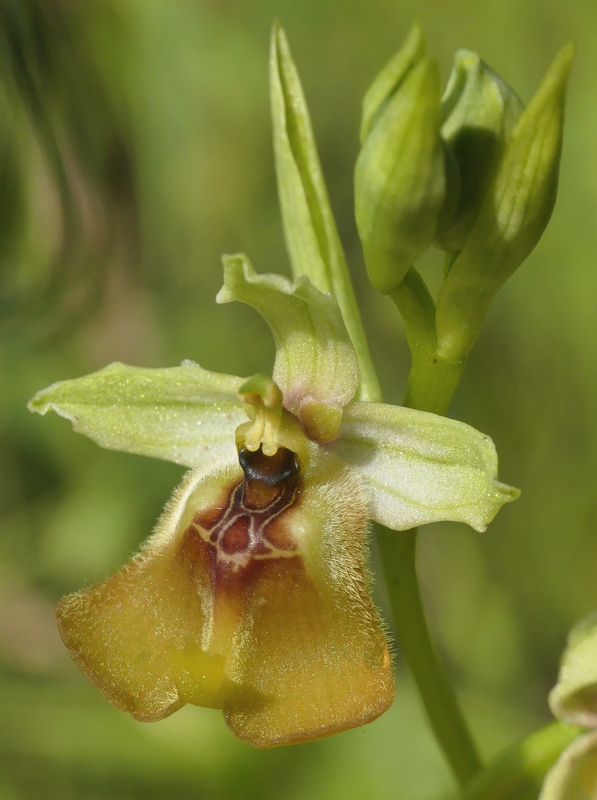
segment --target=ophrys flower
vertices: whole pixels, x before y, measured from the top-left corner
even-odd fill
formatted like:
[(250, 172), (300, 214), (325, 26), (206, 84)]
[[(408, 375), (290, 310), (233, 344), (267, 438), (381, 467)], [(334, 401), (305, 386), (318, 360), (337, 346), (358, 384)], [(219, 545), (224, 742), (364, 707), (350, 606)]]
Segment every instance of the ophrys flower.
[(257, 375), (247, 380), (210, 372), (189, 361), (176, 368), (149, 370), (114, 364), (88, 377), (56, 384), (37, 394), (29, 406), (39, 413), (55, 410), (104, 447), (168, 459), (192, 468), (168, 505), (153, 535), (128, 565), (108, 579), (63, 599), (56, 610), (60, 632), (75, 661), (109, 700), (138, 719), (150, 721), (164, 718), (186, 703), (221, 708), (234, 734), (260, 747), (317, 738), (370, 721), (387, 709), (393, 698), (391, 659), (382, 624), (370, 597), (366, 545), (370, 517), (398, 530), (442, 519), (463, 521), (482, 531), (503, 503), (514, 499), (518, 492), (496, 481), (497, 460), (491, 440), (461, 422), (390, 405), (353, 401), (359, 379), (356, 358), (335, 299), (316, 290), (305, 277), (293, 283), (277, 275), (257, 275), (244, 256), (225, 258), (225, 282), (218, 301), (241, 300), (258, 310), (272, 329), (277, 349), (273, 378)]

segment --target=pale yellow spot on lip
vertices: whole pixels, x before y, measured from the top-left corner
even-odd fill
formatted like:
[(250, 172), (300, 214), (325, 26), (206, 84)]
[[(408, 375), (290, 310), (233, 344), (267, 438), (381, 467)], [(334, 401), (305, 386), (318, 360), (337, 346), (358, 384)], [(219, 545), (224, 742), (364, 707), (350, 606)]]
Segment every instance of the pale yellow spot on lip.
[(593, 755), (582, 768), (581, 789), (583, 793), (581, 797), (588, 799), (597, 797), (597, 758)]
[(225, 664), (225, 656), (218, 654), (211, 654), (201, 650), (197, 642), (188, 639), (183, 648), (172, 648), (170, 660), (180, 698), (183, 702), (213, 708), (222, 708), (223, 698), (223, 688)]

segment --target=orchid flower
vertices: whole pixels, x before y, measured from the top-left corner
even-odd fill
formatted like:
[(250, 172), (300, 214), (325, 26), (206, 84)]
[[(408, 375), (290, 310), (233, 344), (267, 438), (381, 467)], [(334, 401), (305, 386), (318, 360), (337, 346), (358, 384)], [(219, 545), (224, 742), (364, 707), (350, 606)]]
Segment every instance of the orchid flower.
[(224, 257), (225, 282), (216, 300), (246, 302), (261, 314), (271, 329), (277, 349), (272, 378), (257, 374), (247, 380), (207, 371), (190, 361), (169, 369), (143, 369), (115, 363), (87, 377), (58, 383), (36, 394), (29, 408), (44, 415), (50, 409), (71, 420), (74, 428), (104, 447), (166, 459), (191, 468), (169, 502), (152, 536), (126, 566), (106, 580), (62, 599), (56, 613), (60, 633), (75, 662), (109, 701), (142, 722), (163, 719), (187, 703), (222, 709), (231, 732), (259, 748), (314, 739), (372, 721), (393, 703), (392, 659), (383, 623), (371, 599), (366, 550), (370, 518), (396, 530), (441, 520), (463, 521), (482, 532), (503, 503), (514, 500), (518, 492), (496, 481), (497, 457), (491, 440), (465, 424), (427, 413), (380, 403), (354, 401), (359, 382), (357, 359), (335, 298), (316, 289), (305, 276), (293, 283), (278, 275), (257, 275), (245, 256)]
[(549, 694), (549, 705), (556, 718), (570, 725), (578, 726), (579, 730), (586, 729), (565, 748), (545, 779), (539, 800), (597, 800), (597, 613), (594, 612), (574, 626), (569, 635), (567, 645), (563, 655), (557, 683)]

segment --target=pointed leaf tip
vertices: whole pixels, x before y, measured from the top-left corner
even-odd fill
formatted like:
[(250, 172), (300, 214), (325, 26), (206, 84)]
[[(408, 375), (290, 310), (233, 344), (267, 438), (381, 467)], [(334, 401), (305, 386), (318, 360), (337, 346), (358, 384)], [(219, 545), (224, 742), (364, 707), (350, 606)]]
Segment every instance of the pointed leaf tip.
[(368, 399), (379, 390), (350, 277), (328, 194), (309, 113), (301, 82), (282, 26), (278, 23), (273, 27), (270, 54), (270, 90), (274, 151), (278, 192), (285, 240), (294, 278), (305, 274), (317, 289), (325, 293), (332, 292), (338, 301), (343, 319), (358, 357), (363, 384), (362, 394)]

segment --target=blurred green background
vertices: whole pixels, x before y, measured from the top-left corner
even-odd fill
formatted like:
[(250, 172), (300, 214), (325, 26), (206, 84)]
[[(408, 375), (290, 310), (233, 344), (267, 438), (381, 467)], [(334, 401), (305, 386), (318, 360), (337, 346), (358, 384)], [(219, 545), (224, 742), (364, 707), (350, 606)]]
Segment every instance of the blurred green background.
[[(359, 101), (373, 76), (398, 47), (414, 18), (420, 19), (446, 80), (456, 48), (474, 48), (528, 101), (548, 64), (565, 41), (579, 46), (571, 80), (559, 197), (553, 219), (538, 248), (495, 301), (450, 413), (492, 435), (499, 450), (501, 479), (523, 489), (521, 500), (503, 510), (485, 535), (456, 524), (428, 526), (421, 539), (421, 573), (433, 629), (486, 756), (550, 719), (545, 702), (570, 625), (597, 605), (597, 263), (597, 36), (597, 4), (590, 0), (189, 0), (0, 0), (0, 800), (125, 800), (173, 798), (395, 799), (423, 800), (450, 796), (452, 782), (430, 734), (397, 648), (397, 700), (388, 714), (371, 725), (319, 742), (261, 752), (233, 739), (217, 711), (187, 707), (163, 722), (147, 726), (110, 707), (72, 664), (55, 631), (51, 609), (60, 596), (103, 577), (121, 565), (148, 533), (183, 470), (174, 465), (101, 450), (57, 417), (35, 418), (24, 408), (32, 393), (54, 381), (85, 374), (115, 360), (146, 366), (168, 366), (190, 357), (206, 368), (243, 375), (270, 371), (274, 348), (264, 323), (247, 307), (213, 303), (221, 281), (220, 253), (244, 250), (259, 271), (288, 272), (275, 191), (268, 104), (267, 63), (270, 25), (281, 17), (304, 83), (332, 199), (387, 399), (400, 403), (408, 369), (408, 350), (394, 307), (367, 285), (352, 213), (352, 171), (358, 148)], [(428, 275), (439, 269), (439, 256), (431, 254), (424, 265)]]

